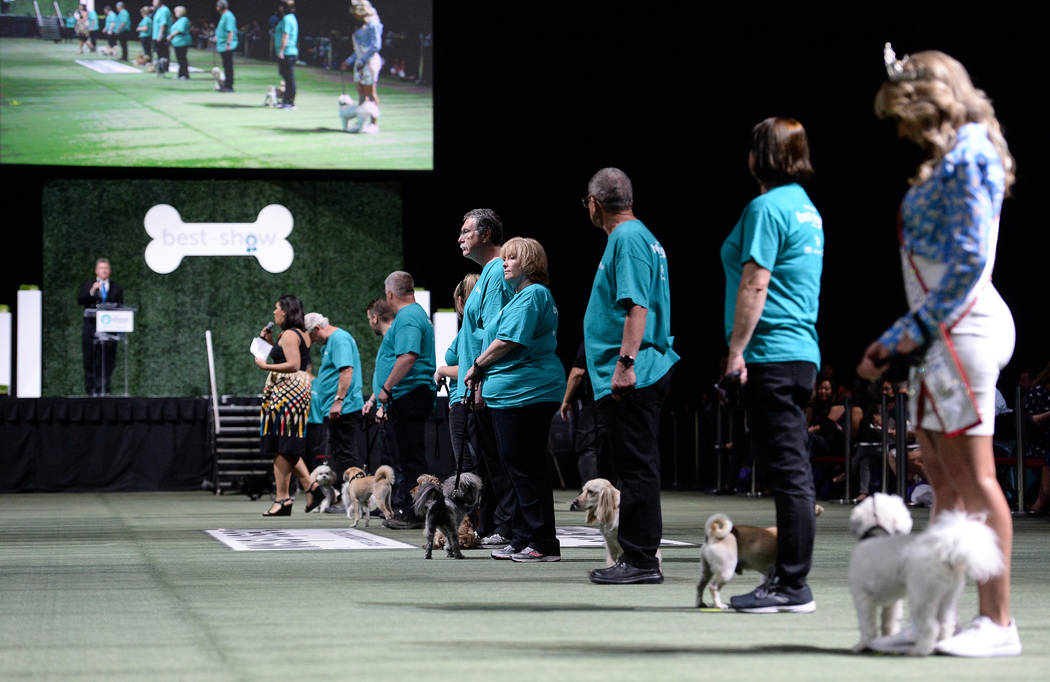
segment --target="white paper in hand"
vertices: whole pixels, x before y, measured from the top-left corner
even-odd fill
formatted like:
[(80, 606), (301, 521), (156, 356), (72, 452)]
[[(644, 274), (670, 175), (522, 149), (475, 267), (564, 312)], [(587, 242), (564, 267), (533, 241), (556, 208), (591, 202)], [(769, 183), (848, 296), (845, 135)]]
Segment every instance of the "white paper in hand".
[(250, 348), (251, 353), (256, 357), (265, 360), (269, 355), (273, 347), (272, 345), (261, 338), (257, 337), (252, 340)]

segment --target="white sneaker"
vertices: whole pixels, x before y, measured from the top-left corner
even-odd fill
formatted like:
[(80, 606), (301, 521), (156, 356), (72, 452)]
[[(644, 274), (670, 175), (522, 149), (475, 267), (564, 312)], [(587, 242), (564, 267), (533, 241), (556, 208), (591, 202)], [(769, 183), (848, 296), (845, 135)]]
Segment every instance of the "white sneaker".
[(878, 637), (869, 642), (868, 649), (882, 653), (903, 654), (907, 653), (915, 644), (917, 640), (917, 633), (914, 625), (909, 623), (900, 630), (897, 634)]
[(968, 626), (952, 637), (939, 642), (935, 647), (935, 651), (942, 654), (967, 657), (983, 657), (1016, 656), (1021, 654), (1022, 647), (1015, 621), (1012, 618), (1008, 626), (1000, 626), (984, 616), (979, 616)]

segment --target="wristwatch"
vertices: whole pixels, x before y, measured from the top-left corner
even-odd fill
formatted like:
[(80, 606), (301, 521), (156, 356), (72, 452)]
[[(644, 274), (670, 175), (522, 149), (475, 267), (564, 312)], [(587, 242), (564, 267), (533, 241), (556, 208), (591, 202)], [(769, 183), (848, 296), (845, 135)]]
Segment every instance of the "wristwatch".
[(629, 369), (633, 367), (635, 360), (634, 356), (626, 355), (620, 355), (617, 361), (627, 369)]

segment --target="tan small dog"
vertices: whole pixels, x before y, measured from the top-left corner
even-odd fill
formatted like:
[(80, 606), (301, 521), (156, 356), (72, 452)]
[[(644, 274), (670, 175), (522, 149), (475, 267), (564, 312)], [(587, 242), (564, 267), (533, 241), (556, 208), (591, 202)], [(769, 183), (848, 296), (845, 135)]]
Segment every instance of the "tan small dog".
[(721, 600), (720, 589), (732, 579), (734, 573), (741, 574), (745, 569), (752, 570), (768, 575), (775, 562), (777, 554), (777, 530), (775, 526), (766, 528), (733, 524), (727, 515), (720, 513), (711, 516), (705, 523), (706, 542), (701, 548), (701, 573), (696, 592), (696, 608), (706, 607), (703, 601), (703, 591), (710, 584), (710, 591), (715, 606), (721, 610), (729, 607)]
[(364, 471), (357, 467), (348, 468), (344, 473), (343, 478), (342, 495), (348, 519), (352, 519), (351, 527), (356, 527), (364, 514), (365, 526), (369, 525), (370, 516), (369, 509), (369, 499), (374, 496), (377, 505), (386, 519), (393, 518), (393, 513), (390, 506), (391, 492), (395, 479), (393, 469), (386, 464), (378, 468), (374, 476), (366, 476)]
[[(606, 546), (606, 566), (613, 566), (623, 553), (618, 537), (620, 492), (608, 479), (596, 478), (585, 482), (579, 495), (573, 499), (569, 509), (576, 511), (582, 510), (587, 512), (586, 523), (592, 523), (597, 521)], [(660, 550), (656, 550), (656, 557), (662, 568), (662, 556)]]

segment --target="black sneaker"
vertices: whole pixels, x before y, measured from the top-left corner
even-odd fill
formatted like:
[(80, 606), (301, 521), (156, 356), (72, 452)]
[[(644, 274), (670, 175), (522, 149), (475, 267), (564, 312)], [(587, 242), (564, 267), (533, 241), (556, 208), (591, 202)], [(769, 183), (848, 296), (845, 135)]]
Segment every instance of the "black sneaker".
[(622, 559), (610, 567), (590, 570), (589, 575), (591, 582), (598, 584), (657, 584), (662, 583), (664, 579), (661, 570), (657, 568), (648, 569), (636, 567), (626, 563)]
[(382, 525), (387, 528), (399, 530), (420, 529), (424, 528), (424, 522), (416, 517), (403, 514), (396, 514), (393, 518), (382, 521)]
[(800, 587), (789, 587), (781, 585), (775, 578), (759, 586), (749, 593), (732, 597), (730, 601), (731, 608), (744, 613), (756, 613), (760, 614), (775, 613), (812, 613), (817, 609), (810, 589), (807, 584)]

